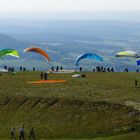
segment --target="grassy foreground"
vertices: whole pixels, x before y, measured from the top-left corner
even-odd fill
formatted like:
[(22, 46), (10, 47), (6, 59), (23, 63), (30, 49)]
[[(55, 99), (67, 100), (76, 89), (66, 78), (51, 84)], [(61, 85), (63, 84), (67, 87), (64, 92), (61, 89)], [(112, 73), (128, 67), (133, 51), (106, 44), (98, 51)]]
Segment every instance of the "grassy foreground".
[[(3, 138), (3, 140), (9, 137), (9, 131), (11, 127), (16, 127), (18, 131), (20, 125), (23, 124), (25, 125), (26, 136), (28, 136), (29, 129), (32, 125), (35, 129), (35, 132), (38, 139), (49, 138), (53, 139), (56, 138), (90, 138), (102, 136), (106, 136), (118, 134), (123, 133), (127, 133), (139, 129), (140, 125), (140, 84), (136, 89), (134, 86), (134, 80), (136, 79), (140, 82), (140, 74), (138, 73), (86, 73), (86, 78), (76, 78), (78, 79), (71, 78), (71, 74), (49, 74), (49, 79), (63, 79), (68, 81), (65, 83), (55, 83), (36, 85), (28, 84), (27, 81), (33, 81), (40, 80), (40, 72), (21, 72), (15, 75), (1, 74), (0, 79), (0, 138)], [(115, 139), (110, 137), (110, 140)], [(107, 140), (104, 137), (103, 140)], [(136, 136), (140, 137), (139, 135)]]

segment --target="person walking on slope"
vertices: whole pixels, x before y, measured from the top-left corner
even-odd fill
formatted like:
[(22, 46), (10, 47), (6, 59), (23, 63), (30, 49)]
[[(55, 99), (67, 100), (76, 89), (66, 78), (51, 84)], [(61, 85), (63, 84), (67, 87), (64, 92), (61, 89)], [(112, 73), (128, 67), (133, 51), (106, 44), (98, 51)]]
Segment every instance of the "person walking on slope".
[(14, 128), (12, 128), (10, 133), (11, 135), (11, 140), (16, 140), (16, 129)]
[(25, 136), (24, 135), (25, 131), (24, 130), (24, 126), (22, 125), (19, 130), (19, 140), (25, 140)]
[(30, 139), (35, 140), (35, 136), (33, 126), (30, 130), (29, 136), (29, 140), (32, 140)]

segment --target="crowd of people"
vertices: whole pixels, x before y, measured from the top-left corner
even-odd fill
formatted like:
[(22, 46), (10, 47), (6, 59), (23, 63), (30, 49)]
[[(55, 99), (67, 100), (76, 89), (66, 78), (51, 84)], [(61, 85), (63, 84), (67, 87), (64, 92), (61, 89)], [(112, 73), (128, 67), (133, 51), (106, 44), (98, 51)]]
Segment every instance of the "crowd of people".
[[(17, 139), (21, 140), (25, 140), (25, 130), (23, 125), (22, 124), (18, 131), (19, 134), (18, 135), (19, 138)], [(13, 129), (12, 127), (10, 133), (11, 139), (12, 140), (17, 140), (16, 130), (15, 126)], [(35, 140), (35, 136), (34, 129), (32, 126), (29, 131), (29, 135), (28, 136), (29, 140)]]
[[(118, 72), (116, 71), (115, 70), (113, 67), (111, 67), (97, 66), (91, 70), (94, 72)], [(51, 71), (55, 72), (62, 71), (63, 70), (63, 66), (55, 66), (57, 67), (53, 66), (51, 67)], [(4, 69), (8, 71), (10, 73), (11, 71), (11, 73), (15, 72), (15, 68), (13, 67), (4, 66)], [(19, 69), (19, 71), (28, 71), (27, 68), (20, 66)], [(81, 68), (80, 66), (79, 70), (80, 72), (84, 71), (82, 66)], [(129, 72), (128, 68), (125, 68), (123, 72)], [(34, 67), (33, 66), (32, 71), (36, 71), (36, 68)], [(136, 69), (136, 72), (139, 72), (139, 69)], [(47, 77), (47, 73), (46, 76), (43, 77)], [(41, 79), (43, 79), (42, 77)]]
[[(96, 66), (96, 68), (92, 68), (94, 69), (91, 71), (96, 72), (118, 72), (116, 71), (115, 70), (112, 66), (111, 68), (109, 67), (100, 66)], [(125, 68), (123, 72), (129, 72), (128, 68)], [(79, 71), (82, 72), (83, 70), (82, 66), (81, 68), (80, 66)], [(136, 72), (139, 72), (139, 69), (136, 69)]]
[[(114, 68), (112, 66), (110, 69), (110, 67), (96, 66), (96, 68), (93, 68), (93, 72), (115, 72)], [(80, 73), (83, 69), (81, 66), (79, 69)]]
[[(4, 68), (6, 70), (9, 72), (14, 72), (15, 70), (15, 68), (13, 67), (9, 67), (5, 65)], [(19, 71), (27, 71), (27, 68), (20, 66), (19, 69)], [(34, 68), (33, 66), (32, 71), (35, 71), (35, 67)]]
[(58, 67), (60, 66), (56, 66), (56, 69), (55, 66), (52, 66), (51, 69), (52, 71), (56, 71), (56, 72), (60, 70), (63, 70), (63, 66)]

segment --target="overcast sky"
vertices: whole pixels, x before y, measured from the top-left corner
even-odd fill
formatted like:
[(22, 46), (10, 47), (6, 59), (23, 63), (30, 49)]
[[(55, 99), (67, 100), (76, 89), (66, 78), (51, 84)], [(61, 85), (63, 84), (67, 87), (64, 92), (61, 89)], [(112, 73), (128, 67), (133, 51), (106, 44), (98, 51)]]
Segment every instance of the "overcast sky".
[(46, 10), (44, 11), (51, 10), (140, 10), (140, 0), (0, 0), (0, 11), (22, 11), (26, 10), (33, 11), (37, 11)]
[[(90, 13), (94, 13), (104, 11), (123, 11), (123, 12), (127, 11), (131, 12), (140, 10), (140, 0), (0, 0), (0, 17), (8, 16), (11, 17), (15, 17), (20, 15), (21, 12), (23, 14), (21, 15), (22, 17), (24, 13), (26, 16), (31, 15), (29, 16), (38, 14), (36, 13), (42, 13), (40, 12), (46, 13), (46, 16), (54, 18), (56, 17), (57, 19), (57, 13), (59, 12), (61, 13), (59, 16), (65, 17), (65, 12), (77, 11), (78, 13), (78, 11), (82, 13), (87, 13), (90, 11)], [(85, 15), (83, 14), (83, 18), (85, 17), (86, 19), (86, 14)], [(73, 16), (77, 15), (73, 12)]]

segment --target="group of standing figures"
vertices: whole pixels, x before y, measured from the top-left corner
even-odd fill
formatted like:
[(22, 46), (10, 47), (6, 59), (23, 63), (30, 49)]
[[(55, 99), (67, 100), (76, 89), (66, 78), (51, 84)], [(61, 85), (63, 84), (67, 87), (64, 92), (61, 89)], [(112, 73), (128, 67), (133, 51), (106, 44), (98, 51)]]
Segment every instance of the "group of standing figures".
[(43, 81), (44, 78), (44, 80), (48, 80), (48, 73), (47, 72), (43, 73), (45, 72), (41, 72), (40, 77)]
[[(22, 125), (19, 130), (19, 140), (25, 140), (25, 130), (23, 125)], [(18, 140), (16, 136), (16, 128), (12, 128), (10, 133), (11, 135), (11, 140)], [(35, 136), (33, 127), (30, 128), (29, 136), (29, 140), (35, 140)]]
[(63, 70), (63, 66), (59, 67), (60, 66), (56, 66), (56, 69), (53, 65), (51, 68), (52, 71), (57, 71), (58, 73), (59, 70)]

